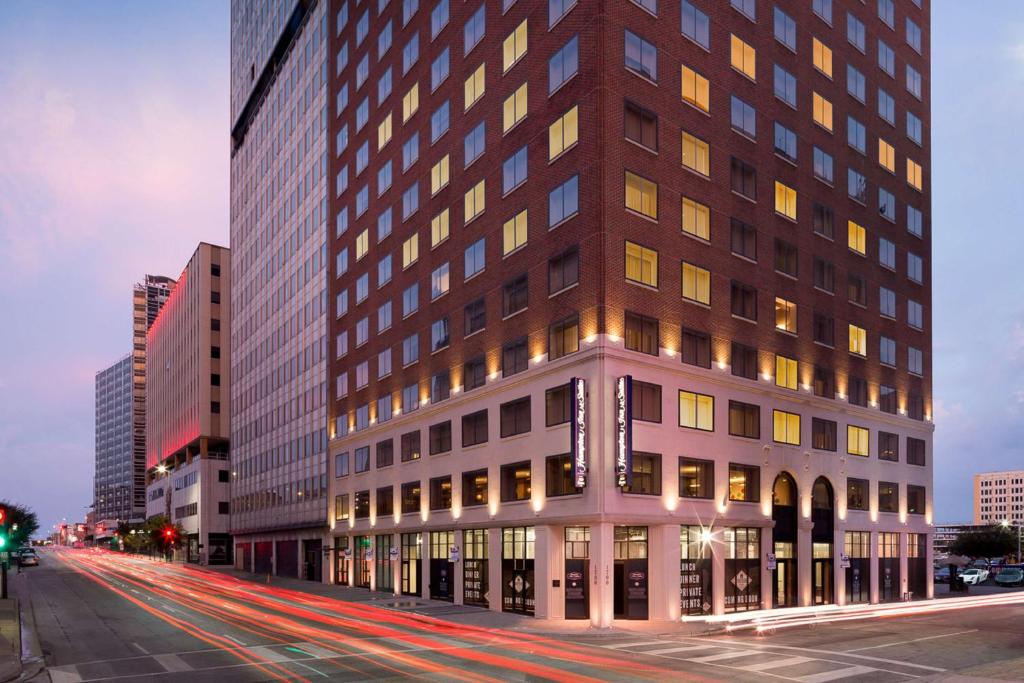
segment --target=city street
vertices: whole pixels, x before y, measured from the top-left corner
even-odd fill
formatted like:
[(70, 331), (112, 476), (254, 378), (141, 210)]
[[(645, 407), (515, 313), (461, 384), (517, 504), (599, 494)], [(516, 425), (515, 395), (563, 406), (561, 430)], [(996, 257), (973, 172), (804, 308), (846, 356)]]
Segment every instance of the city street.
[[(616, 629), (606, 632), (583, 630), (554, 636), (480, 626), (418, 614), (430, 610), (414, 600), (392, 601), (393, 609), (240, 580), (224, 573), (103, 553), (64, 550), (43, 553), (41, 565), (12, 578), (12, 587), (29, 605), (54, 683), (100, 680), (252, 681), (263, 680), (388, 680), (407, 679), (495, 681), (522, 680), (698, 680), (759, 681), (767, 678), (815, 683), (830, 681), (895, 681), (941, 679), (952, 673), (1000, 680), (1019, 680), (1023, 665), (1024, 607), (1009, 606), (779, 630), (769, 636), (752, 634), (695, 638), (672, 633), (672, 627), (634, 631)], [(486, 623), (490, 613), (474, 611), (475, 623)], [(453, 614), (466, 615), (462, 607), (452, 606)]]

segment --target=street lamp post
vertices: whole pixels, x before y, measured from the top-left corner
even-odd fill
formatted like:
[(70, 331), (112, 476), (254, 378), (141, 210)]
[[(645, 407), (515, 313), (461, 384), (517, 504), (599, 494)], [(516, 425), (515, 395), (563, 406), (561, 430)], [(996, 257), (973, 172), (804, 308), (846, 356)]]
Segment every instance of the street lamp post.
[[(1018, 523), (1011, 525), (1017, 529), (1018, 535), (1018, 549), (1016, 559), (1019, 564), (1021, 561), (1021, 549), (1022, 529), (1022, 525)], [(1007, 518), (1002, 521), (1002, 526), (1005, 528), (1009, 528), (1011, 524)]]

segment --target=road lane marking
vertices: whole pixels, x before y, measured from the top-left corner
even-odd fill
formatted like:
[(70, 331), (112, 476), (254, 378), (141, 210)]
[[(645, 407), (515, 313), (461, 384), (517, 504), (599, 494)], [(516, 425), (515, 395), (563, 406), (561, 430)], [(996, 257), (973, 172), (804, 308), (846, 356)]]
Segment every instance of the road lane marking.
[[(839, 656), (859, 659), (879, 663), (883, 663), (941, 673), (948, 671), (942, 668), (908, 662), (839, 651), (792, 646), (770, 644), (761, 646), (737, 640), (719, 640), (718, 642), (754, 648), (770, 654), (779, 654), (769, 649), (794, 651), (835, 657)], [(690, 638), (689, 642), (700, 642), (700, 639)]]
[(132, 642), (131, 645), (132, 645), (141, 652), (146, 655), (147, 655), (151, 654), (145, 648), (138, 643), (136, 642)]
[(643, 651), (638, 654), (647, 654), (660, 655), (698, 650), (707, 649), (717, 649), (712, 646), (696, 645), (687, 646), (673, 647)]
[(660, 641), (634, 641), (622, 643), (608, 644), (600, 646), (608, 649), (621, 649), (638, 646), (653, 645), (661, 645), (669, 641), (658, 640)]
[(339, 656), (340, 653), (320, 646), (310, 642), (302, 642), (291, 646), (308, 654), (312, 657), (318, 659), (327, 659)]
[(876, 672), (877, 670), (870, 667), (862, 666), (858, 665), (841, 669), (802, 676), (797, 678), (802, 683), (823, 683), (844, 678)]
[(735, 650), (711, 655), (686, 658), (689, 661), (695, 663), (706, 663), (717, 662), (721, 660), (732, 659), (762, 654), (765, 653), (754, 650)]
[(247, 651), (255, 655), (276, 663), (294, 661), (292, 658), (282, 652), (275, 650), (270, 646), (254, 646), (247, 648)]
[(234, 637), (225, 633), (224, 637), (234, 642), (244, 649), (248, 646), (245, 643)]
[(193, 667), (176, 654), (168, 653), (153, 655), (154, 659), (169, 672), (181, 672), (194, 670)]
[(54, 683), (78, 683), (84, 679), (78, 674), (76, 665), (64, 665), (66, 666), (52, 667), (47, 669), (50, 679)]
[(326, 674), (311, 666), (300, 661), (294, 661), (294, 663), (307, 669), (323, 677), (328, 677)]
[(736, 667), (746, 671), (757, 672), (761, 672), (776, 668), (794, 666), (815, 660), (806, 657), (796, 656), (784, 658)]
[(923, 641), (954, 636), (978, 632), (977, 628), (963, 631), (937, 635), (901, 641), (852, 649), (843, 652), (859, 652), (867, 650), (877, 649), (913, 643)]

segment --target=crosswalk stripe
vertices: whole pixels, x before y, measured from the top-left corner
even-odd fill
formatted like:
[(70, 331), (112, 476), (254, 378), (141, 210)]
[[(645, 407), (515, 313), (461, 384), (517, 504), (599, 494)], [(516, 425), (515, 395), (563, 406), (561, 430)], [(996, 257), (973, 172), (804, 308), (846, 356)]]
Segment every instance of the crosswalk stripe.
[(619, 643), (603, 645), (604, 648), (609, 649), (621, 649), (638, 646), (662, 644), (667, 641), (633, 641), (631, 642)]
[(691, 646), (685, 646), (665, 648), (653, 650), (648, 650), (640, 652), (639, 654), (653, 654), (657, 655), (668, 654), (691, 651), (695, 650), (714, 649), (712, 646), (698, 645), (693, 645)]
[(193, 667), (176, 654), (170, 653), (152, 655), (153, 657), (167, 672), (181, 672), (193, 670)]
[(796, 656), (747, 665), (738, 668), (748, 671), (755, 672), (759, 672), (782, 667), (799, 665), (812, 660), (805, 657)]
[(841, 669), (806, 675), (795, 679), (805, 683), (821, 683), (864, 674), (873, 673), (876, 669), (869, 667), (857, 665)]
[(711, 655), (692, 658), (686, 658), (690, 661), (696, 663), (709, 663), (724, 660), (763, 654), (762, 652), (747, 650), (733, 650), (722, 653)]
[(340, 653), (322, 647), (310, 642), (303, 642), (295, 645), (294, 647), (303, 651), (318, 659), (328, 659), (338, 657)]
[(273, 649), (269, 646), (255, 646), (247, 648), (248, 651), (257, 656), (273, 662), (281, 662), (290, 661), (292, 658), (279, 651)]
[(46, 670), (52, 683), (77, 683), (83, 679), (78, 673), (76, 665), (67, 665), (58, 667), (51, 667)]

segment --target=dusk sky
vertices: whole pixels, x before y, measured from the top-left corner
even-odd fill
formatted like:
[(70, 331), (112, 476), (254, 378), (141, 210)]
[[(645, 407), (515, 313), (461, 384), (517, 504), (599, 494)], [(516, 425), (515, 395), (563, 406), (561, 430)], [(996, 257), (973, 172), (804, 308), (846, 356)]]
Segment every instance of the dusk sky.
[[(98, 2), (49, 3), (6, 0), (0, 4), (0, 93), (0, 312), (7, 326), (0, 340), (0, 495), (35, 508), (44, 531), (62, 518), (82, 520), (92, 497), (94, 375), (131, 350), (132, 284), (148, 273), (176, 277), (200, 240), (228, 245), (229, 205), (228, 129), (229, 11), (227, 2)], [(973, 472), (1024, 467), (1024, 299), (1020, 130), (1024, 117), (1024, 6), (1017, 0), (973, 2), (934, 0), (932, 36), (932, 138), (936, 521), (970, 520)]]

